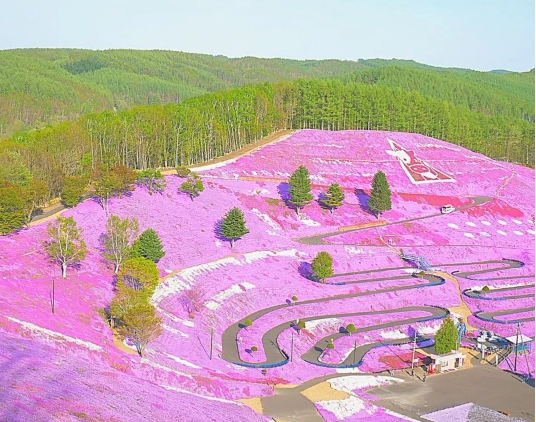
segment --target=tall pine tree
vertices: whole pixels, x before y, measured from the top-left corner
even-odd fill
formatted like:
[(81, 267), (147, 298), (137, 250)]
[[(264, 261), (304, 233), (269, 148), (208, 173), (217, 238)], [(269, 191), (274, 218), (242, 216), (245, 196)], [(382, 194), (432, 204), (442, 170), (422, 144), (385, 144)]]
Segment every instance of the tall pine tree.
[(234, 207), (227, 213), (223, 219), (221, 226), (221, 233), (223, 237), (227, 238), (230, 242), (232, 247), (234, 246), (234, 242), (249, 232), (246, 226), (244, 215), (240, 209), (236, 207)]
[(392, 206), (391, 197), (391, 192), (385, 173), (380, 171), (375, 174), (372, 184), (372, 188), (369, 200), (368, 201), (368, 205), (371, 211), (375, 213), (378, 219), (383, 211), (391, 210)]
[(158, 235), (155, 230), (149, 228), (142, 233), (138, 239), (133, 243), (132, 250), (132, 257), (135, 258), (139, 257), (143, 257), (150, 260), (154, 262), (158, 262), (165, 254), (162, 243)]
[(345, 194), (339, 185), (340, 184), (334, 183), (329, 186), (328, 191), (324, 194), (324, 198), (320, 201), (323, 205), (329, 209), (332, 214), (334, 209), (340, 207), (345, 198)]
[(299, 215), (299, 210), (309, 203), (313, 200), (313, 196), (311, 193), (311, 188), (310, 177), (308, 169), (301, 164), (292, 174), (289, 180), (290, 189), (289, 190), (290, 197), (289, 201), (295, 208), (298, 215)]

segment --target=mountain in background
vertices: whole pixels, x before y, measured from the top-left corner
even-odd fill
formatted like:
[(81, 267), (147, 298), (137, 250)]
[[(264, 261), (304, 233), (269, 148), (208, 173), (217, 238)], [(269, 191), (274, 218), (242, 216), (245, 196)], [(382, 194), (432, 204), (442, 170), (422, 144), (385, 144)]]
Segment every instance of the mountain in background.
[(405, 91), (415, 91), (426, 97), (431, 97), (487, 114), (519, 118), (534, 123), (534, 71), (519, 73), (502, 71), (480, 72), (463, 69), (438, 68), (408, 60), (361, 59), (357, 61), (266, 59), (251, 57), (235, 58), (169, 51), (111, 50), (100, 51), (69, 49), (22, 49), (0, 51), (0, 137), (8, 137), (16, 131), (39, 128), (52, 123), (75, 119), (84, 114), (110, 109), (122, 110), (135, 105), (174, 103), (210, 92), (250, 84), (291, 80), (299, 78), (340, 78), (346, 83), (373, 84), (399, 88)]

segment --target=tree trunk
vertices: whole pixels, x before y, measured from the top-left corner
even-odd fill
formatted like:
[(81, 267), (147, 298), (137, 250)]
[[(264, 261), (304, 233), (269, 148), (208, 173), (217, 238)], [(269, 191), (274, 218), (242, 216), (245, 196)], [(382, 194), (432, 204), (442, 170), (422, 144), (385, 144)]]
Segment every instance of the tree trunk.
[(230, 240), (231, 248), (235, 247), (234, 246), (234, 241), (236, 240), (232, 239)]
[(62, 269), (62, 277), (65, 278), (66, 278), (67, 263), (63, 262), (62, 263), (61, 265)]

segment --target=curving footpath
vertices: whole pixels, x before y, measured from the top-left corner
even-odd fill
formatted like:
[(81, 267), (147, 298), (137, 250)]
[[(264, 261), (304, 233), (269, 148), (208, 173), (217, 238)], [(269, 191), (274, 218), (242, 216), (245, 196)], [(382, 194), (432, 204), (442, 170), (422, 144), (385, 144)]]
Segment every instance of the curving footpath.
[[(331, 301), (368, 295), (436, 286), (445, 283), (445, 278), (427, 273), (420, 282), (407, 285), (397, 286), (362, 292), (339, 295), (296, 302), (292, 305), (284, 304), (276, 305), (258, 311), (244, 317), (227, 328), (222, 335), (222, 359), (243, 366), (265, 368), (285, 365), (289, 360), (289, 355), (279, 347), (278, 340), (279, 334), (292, 326), (293, 321), (288, 321), (272, 328), (263, 335), (262, 342), (266, 357), (265, 361), (257, 363), (244, 362), (240, 357), (237, 338), (244, 320), (249, 319), (253, 322), (257, 319), (274, 311), (291, 306), (297, 306)], [(378, 311), (356, 313), (334, 314), (301, 318), (305, 321), (360, 315), (369, 315), (402, 312), (406, 310), (423, 310), (430, 312), (431, 316), (400, 320), (359, 329), (358, 332), (391, 327), (417, 322), (427, 319), (445, 318), (449, 310), (428, 306), (422, 307), (411, 307)], [(310, 363), (325, 366), (341, 367), (356, 366), (362, 361), (364, 355), (373, 348), (388, 344), (402, 344), (413, 339), (399, 339), (392, 343), (388, 342), (377, 343), (361, 346), (356, 350), (354, 358), (353, 354), (340, 364), (330, 365), (321, 363), (319, 359), (324, 349), (328, 338), (337, 338), (347, 334), (336, 332), (320, 340), (308, 351), (301, 358)], [(453, 272), (459, 276), (466, 277), (471, 275), (521, 267), (525, 264), (515, 260), (504, 259), (476, 262), (443, 264), (437, 266), (446, 267), (456, 267), (472, 265), (498, 264), (500, 265), (487, 269), (461, 272)], [(352, 280), (330, 284), (341, 285), (382, 281), (410, 279), (416, 280), (415, 276), (407, 275), (382, 277)], [(487, 313), (476, 313), (475, 316), (480, 319), (489, 318), (492, 322), (511, 323), (493, 319), (494, 316), (527, 311), (535, 308), (510, 310)], [(395, 270), (408, 269), (408, 267), (395, 267), (391, 268), (335, 274), (330, 279), (345, 276), (375, 273)], [(518, 276), (513, 276), (504, 278), (518, 278)], [(519, 321), (533, 320), (530, 318)]]
[(481, 320), (488, 322), (503, 324), (514, 324), (526, 322), (531, 322), (535, 320), (534, 316), (530, 317), (526, 317), (513, 320), (500, 320), (494, 317), (506, 315), (513, 315), (519, 313), (534, 311), (536, 307), (532, 306), (533, 307), (527, 307), (515, 309), (501, 310), (503, 311), (484, 312), (480, 311), (473, 314), (475, 317)]
[[(239, 332), (242, 328), (242, 322), (248, 318), (253, 322), (257, 319), (276, 310), (289, 307), (317, 303), (322, 303), (337, 300), (382, 293), (435, 286), (446, 283), (444, 278), (433, 275), (427, 275), (422, 278), (428, 282), (393, 287), (369, 291), (338, 295), (327, 297), (296, 302), (292, 305), (285, 304), (277, 305), (263, 309), (246, 316), (233, 324), (224, 331), (222, 335), (222, 358), (229, 362), (244, 366), (257, 367), (271, 367), (283, 365), (288, 362), (288, 356), (285, 352), (281, 350), (277, 342), (277, 338), (281, 332), (289, 328), (292, 321), (288, 321), (273, 328), (268, 331), (263, 335), (262, 342), (266, 358), (265, 362), (259, 363), (249, 363), (242, 360), (239, 355), (237, 338)], [(394, 310), (385, 310), (363, 313), (352, 314), (352, 313), (317, 316), (301, 319), (305, 321), (326, 318), (381, 313), (390, 313)], [(415, 279), (409, 275), (407, 276), (395, 276), (391, 278), (395, 280), (406, 279)], [(393, 321), (383, 328), (400, 325), (399, 321)], [(369, 282), (376, 281), (375, 279), (367, 279), (362, 281), (358, 280), (349, 283)], [(432, 312), (433, 307), (426, 307), (426, 311)]]
[[(349, 229), (345, 230), (342, 226), (339, 231), (325, 233), (323, 234), (308, 236), (294, 239), (295, 241), (310, 245), (325, 245), (330, 243), (324, 242), (324, 239), (338, 235), (369, 229), (383, 227), (412, 222), (447, 215), (449, 214), (443, 214), (439, 212), (425, 216), (388, 223), (371, 225)], [(461, 206), (455, 209), (455, 211), (460, 211), (484, 204), (494, 199), (493, 197), (483, 196), (473, 196), (469, 197), (473, 202), (469, 204)]]
[(509, 287), (499, 288), (493, 289), (486, 293), (482, 291), (478, 291), (470, 289), (467, 289), (462, 292), (464, 296), (474, 299), (481, 300), (499, 301), (506, 300), (528, 298), (534, 298), (534, 293), (521, 294), (517, 295), (503, 296), (489, 297), (489, 293), (494, 292), (492, 293), (498, 292), (515, 291), (519, 289), (534, 288), (536, 284), (528, 284), (526, 285)]
[[(320, 361), (321, 357), (328, 343), (332, 339), (334, 340), (349, 335), (345, 332), (338, 333), (329, 335), (321, 339), (300, 357), (306, 362), (320, 366), (336, 368), (343, 368), (356, 367), (361, 365), (365, 354), (373, 348), (389, 345), (396, 345), (405, 344), (414, 340), (409, 337), (371, 343), (357, 347), (354, 350), (343, 362), (336, 364), (329, 364)], [(356, 333), (371, 331), (396, 326), (444, 318), (451, 313), (446, 309), (438, 307), (422, 306), (410, 306), (406, 307), (393, 309), (382, 311), (368, 312), (364, 312), (353, 314), (348, 314), (349, 316), (370, 315), (375, 315), (387, 313), (393, 313), (409, 311), (422, 311), (429, 312), (430, 316), (409, 318), (366, 327), (357, 329)], [(416, 340), (421, 341), (431, 338), (430, 336), (421, 336)]]

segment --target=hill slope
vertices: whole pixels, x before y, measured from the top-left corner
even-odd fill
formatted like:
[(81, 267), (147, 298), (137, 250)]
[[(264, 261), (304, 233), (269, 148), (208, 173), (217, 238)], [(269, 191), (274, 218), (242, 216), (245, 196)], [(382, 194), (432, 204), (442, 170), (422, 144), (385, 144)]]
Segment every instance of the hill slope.
[[(338, 373), (336, 366), (356, 347), (382, 341), (411, 342), (410, 332), (434, 333), (439, 324), (437, 320), (403, 323), (407, 317), (428, 318), (427, 313), (399, 310), (409, 306), (439, 306), (458, 313), (464, 303), (465, 319), (473, 326), (506, 335), (514, 334), (515, 323), (491, 324), (476, 317), (478, 311), (506, 310), (515, 318), (517, 309), (534, 305), (534, 170), (496, 161), (463, 148), (421, 135), (396, 132), (302, 130), (232, 161), (197, 168), (207, 187), (195, 201), (177, 191), (183, 179), (170, 175), (165, 193), (151, 195), (141, 187), (125, 197), (111, 199), (110, 214), (138, 218), (141, 230), (151, 227), (160, 234), (166, 254), (158, 263), (162, 278), (152, 300), (164, 322), (162, 335), (149, 346), (143, 359), (114, 348), (111, 331), (97, 311), (108, 305), (113, 294), (114, 274), (100, 254), (108, 215), (91, 199), (63, 213), (76, 219), (88, 247), (88, 255), (79, 268), (69, 268), (67, 280), (59, 280), (59, 266), (48, 260), (41, 246), (47, 236), (45, 222), (0, 238), (0, 309), (0, 339), (5, 346), (0, 361), (0, 386), (0, 418), (16, 422), (31, 420), (71, 420), (84, 413), (86, 420), (138, 421), (151, 416), (157, 421), (173, 419), (178, 422), (218, 420), (218, 407), (228, 421), (262, 421), (244, 406), (213, 401), (273, 395), (271, 384), (300, 384), (315, 377)], [(450, 272), (476, 270), (475, 277), (458, 275), (461, 290), (483, 285), (498, 288), (516, 285), (516, 295), (529, 290), (530, 297), (495, 301), (464, 297), (451, 279), (433, 284), (410, 274), (415, 270), (398, 256), (399, 249), (426, 257), (434, 267)], [(331, 183), (339, 183), (346, 195), (345, 203), (332, 214), (314, 200), (298, 214), (287, 206), (288, 176), (301, 163), (310, 169), (314, 197), (318, 199)], [(402, 355), (411, 357), (410, 349), (390, 345), (365, 353), (359, 372), (370, 373), (399, 367)], [(378, 219), (366, 208), (373, 174), (380, 170), (386, 174), (393, 193), (393, 208)], [(249, 232), (232, 247), (215, 230), (218, 220), (235, 205), (244, 211)], [(307, 277), (307, 265), (320, 250), (332, 254), (337, 277), (322, 284)], [(382, 410), (365, 396), (366, 407), (342, 400), (339, 405), (350, 410), (346, 420), (374, 420), (405, 421), (395, 415), (381, 420)], [(262, 336), (279, 325), (281, 332), (272, 340), (286, 353), (294, 350), (291, 362), (280, 352), (275, 354), (282, 364), (261, 372), (271, 340)], [(303, 358), (326, 338), (335, 338), (335, 353), (326, 353), (313, 364)], [(266, 309), (266, 315), (256, 315), (252, 326), (227, 343), (223, 334), (253, 313)], [(183, 302), (192, 288), (202, 294), (202, 305), (192, 320)], [(392, 325), (348, 335), (339, 331), (351, 322), (361, 329), (383, 323)], [(56, 315), (49, 311), (50, 280), (56, 275)], [(329, 422), (340, 420), (326, 402), (315, 404)], [(509, 269), (497, 264), (504, 258), (520, 261), (526, 266)], [(448, 203), (460, 208), (449, 214), (439, 214), (439, 207)], [(310, 318), (298, 335), (290, 322)], [(534, 323), (523, 325), (523, 334), (534, 336)], [(231, 349), (240, 358), (233, 362), (225, 359)], [(474, 196), (488, 196), (483, 203), (475, 204)], [(17, 409), (9, 405), (14, 399), (23, 403)], [(70, 389), (60, 402), (62, 387)], [(412, 160), (395, 152), (404, 149)], [(212, 331), (214, 354), (209, 358)], [(534, 351), (529, 361), (534, 369)], [(291, 307), (286, 302), (297, 296)]]
[[(420, 70), (415, 79), (420, 80), (421, 72), (442, 72), (446, 70), (410, 61), (398, 60), (361, 60), (357, 61), (265, 59), (251, 57), (235, 58), (169, 51), (111, 50), (99, 51), (67, 49), (26, 49), (0, 51), (0, 136), (5, 136), (17, 130), (40, 127), (48, 123), (71, 120), (84, 113), (116, 108), (123, 109), (134, 105), (176, 102), (208, 92), (254, 83), (283, 81), (304, 77), (311, 78), (338, 77), (363, 69), (402, 66), (408, 72)], [(505, 85), (509, 94), (506, 98), (497, 99), (495, 95), (485, 96), (483, 105), (489, 109), (507, 115), (512, 112), (519, 118), (519, 101), (528, 101), (527, 113), (534, 113), (527, 98), (528, 92), (510, 89), (509, 79), (514, 79), (517, 74), (497, 75), (489, 73), (455, 69), (448, 72), (463, 75), (457, 78), (463, 80), (467, 76), (472, 82), (471, 88), (479, 92), (492, 85), (495, 91), (502, 90), (495, 85)], [(410, 88), (427, 95), (419, 85), (405, 86), (405, 80), (391, 79), (391, 83), (404, 89)], [(440, 84), (441, 90), (455, 90), (455, 85)], [(457, 97), (449, 98), (444, 92), (443, 97), (457, 105)]]

